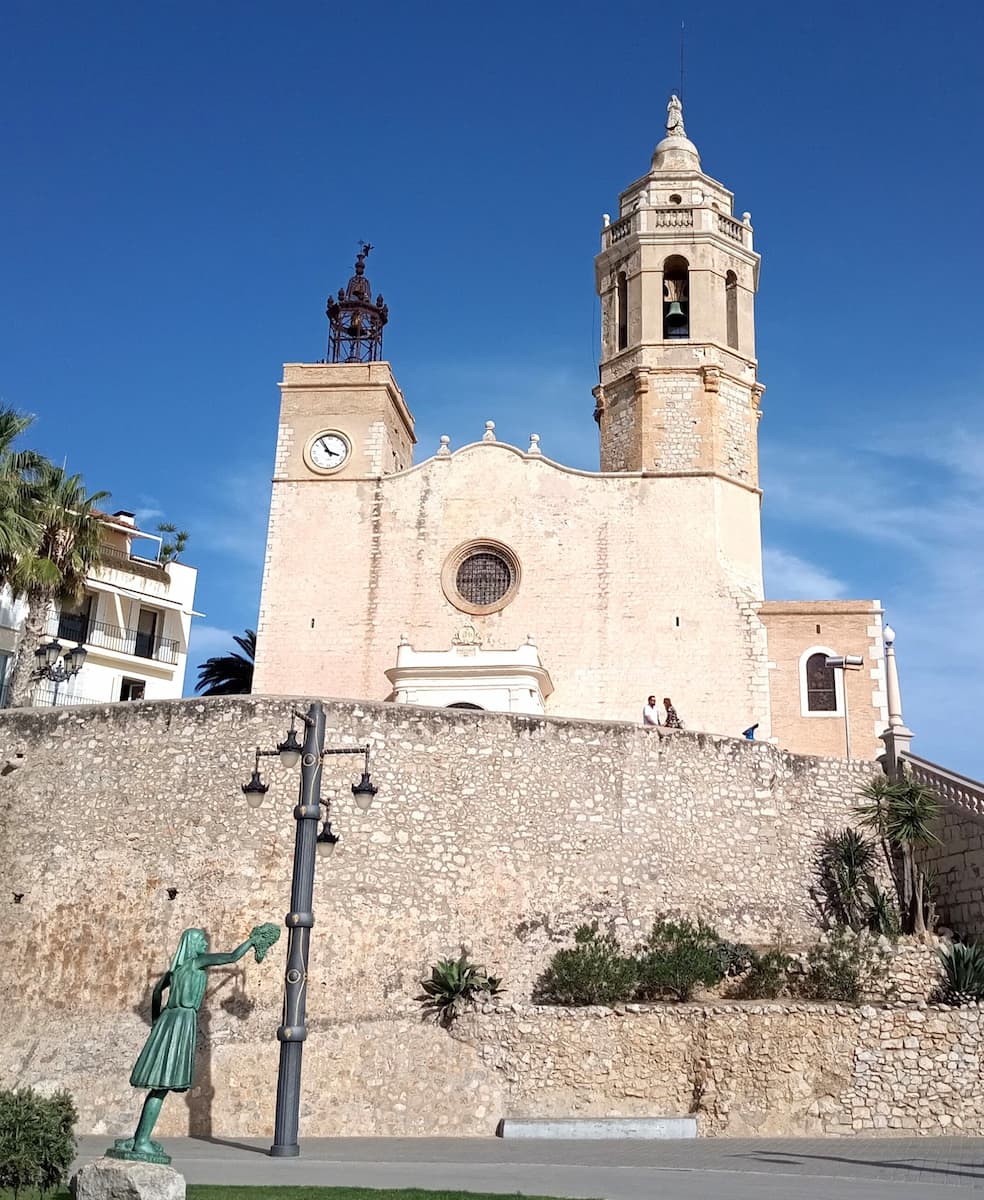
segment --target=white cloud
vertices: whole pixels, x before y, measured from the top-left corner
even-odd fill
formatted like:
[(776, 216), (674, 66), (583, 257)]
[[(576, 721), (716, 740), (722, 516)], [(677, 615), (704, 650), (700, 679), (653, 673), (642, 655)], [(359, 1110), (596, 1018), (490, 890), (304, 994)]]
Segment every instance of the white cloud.
[[(892, 431), (891, 440), (876, 447), (806, 450), (764, 445), (763, 485), (769, 514), (787, 525), (837, 535), (839, 563), (852, 553), (868, 578), (877, 570), (879, 580), (869, 593), (884, 600), (887, 618), (896, 629), (905, 719), (916, 735), (913, 751), (969, 775), (984, 777), (984, 754), (980, 747), (977, 713), (984, 668), (984, 610), (979, 599), (984, 591), (984, 449), (980, 437), (947, 425), (945, 414), (939, 413), (939, 434), (922, 427)], [(877, 568), (865, 562), (864, 543), (877, 551)]]
[(189, 663), (196, 665), (210, 657), (239, 651), (233, 639), (235, 634), (242, 637), (242, 631), (232, 631), (219, 627), (193, 622), (190, 638)]
[(848, 586), (822, 567), (805, 560), (796, 555), (775, 547), (765, 547), (763, 551), (763, 563), (766, 587), (766, 596), (770, 599), (807, 600), (842, 598), (847, 594)]

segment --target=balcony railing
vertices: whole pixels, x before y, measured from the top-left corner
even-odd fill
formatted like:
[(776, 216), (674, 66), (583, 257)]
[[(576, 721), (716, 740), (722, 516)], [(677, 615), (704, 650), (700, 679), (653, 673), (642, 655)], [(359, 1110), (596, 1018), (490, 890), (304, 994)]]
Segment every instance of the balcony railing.
[(100, 564), (105, 567), (125, 571), (145, 577), (167, 581), (169, 577), (164, 565), (157, 561), (135, 557), (122, 548), (105, 543), (101, 543), (99, 553)]
[(90, 620), (83, 614), (64, 613), (49, 625), (49, 635), (95, 648), (103, 648), (172, 665), (178, 662), (178, 642), (136, 629), (123, 628), (103, 622)]
[(70, 685), (66, 684), (56, 685), (50, 681), (43, 680), (36, 685), (32, 697), (32, 703), (35, 707), (86, 705), (108, 703), (107, 699), (100, 700), (75, 694), (71, 691)]

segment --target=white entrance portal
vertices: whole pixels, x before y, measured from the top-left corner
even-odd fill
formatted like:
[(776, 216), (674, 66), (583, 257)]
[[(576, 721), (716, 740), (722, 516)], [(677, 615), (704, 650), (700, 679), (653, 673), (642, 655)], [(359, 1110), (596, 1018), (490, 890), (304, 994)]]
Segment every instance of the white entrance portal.
[(450, 649), (445, 651), (416, 651), (404, 635), (397, 650), (397, 665), (385, 672), (393, 687), (392, 699), (402, 703), (447, 707), (473, 707), (491, 711), (544, 714), (545, 700), (553, 691), (552, 680), (542, 665), (532, 636), (516, 650), (484, 649), (475, 626), (465, 624), (454, 637)]

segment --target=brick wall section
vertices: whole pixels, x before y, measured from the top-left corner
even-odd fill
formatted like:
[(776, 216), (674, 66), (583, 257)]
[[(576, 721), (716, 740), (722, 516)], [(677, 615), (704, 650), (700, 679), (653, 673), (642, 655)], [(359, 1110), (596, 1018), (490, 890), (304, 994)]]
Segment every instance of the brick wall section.
[(921, 866), (936, 873), (938, 917), (941, 924), (970, 939), (984, 938), (984, 817), (944, 801), (942, 820), (937, 830), (941, 842), (918, 852)]

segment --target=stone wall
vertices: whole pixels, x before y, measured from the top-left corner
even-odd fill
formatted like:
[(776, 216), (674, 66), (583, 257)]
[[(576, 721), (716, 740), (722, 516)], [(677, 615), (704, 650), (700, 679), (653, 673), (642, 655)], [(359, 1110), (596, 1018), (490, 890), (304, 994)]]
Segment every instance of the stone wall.
[(943, 799), (942, 806), (942, 819), (938, 828), (939, 844), (920, 849), (919, 857), (922, 867), (936, 873), (937, 913), (939, 923), (967, 939), (984, 938), (984, 816)]
[[(979, 1008), (945, 1009), (931, 1007), (859, 1008), (772, 1002), (759, 1004), (628, 1006), (624, 1009), (549, 1009), (526, 1006), (465, 1015), (449, 1033), (408, 1012), (363, 1019), (313, 1018), (304, 1054), (300, 1136), (489, 1136), (505, 1116), (697, 1115), (700, 1135), (783, 1136), (984, 1133), (984, 1082), (980, 1049), (984, 1014)], [(27, 1014), (5, 1016), (5, 1035), (0, 1050), (1, 1082), (71, 1088), (81, 1111), (80, 1132), (118, 1136), (132, 1131), (141, 1099), (125, 1082), (147, 1027), (134, 1012), (108, 1015), (56, 1013), (45, 1030)], [(207, 1001), (194, 1089), (168, 1099), (157, 1131), (164, 1135), (268, 1136), (272, 1132), (278, 1050), (273, 1034), (277, 1013), (273, 1004), (239, 1007), (220, 991)], [(247, 981), (260, 973), (250, 966)]]
[(474, 1046), (482, 1062), (500, 1076), (508, 1115), (654, 1115), (696, 1112), (701, 1134), (782, 1135), (984, 1132), (984, 1082), (980, 1049), (981, 1009), (885, 1008), (772, 1003), (745, 1005), (627, 1007), (623, 1011), (543, 1009), (469, 1016), (456, 1027), (455, 1036)]
[[(706, 917), (722, 934), (746, 941), (768, 942), (779, 925), (794, 939), (808, 938), (811, 855), (820, 833), (848, 821), (856, 791), (876, 768), (870, 764), (799, 758), (768, 745), (685, 733), (661, 738), (638, 727), (338, 701), (327, 704), (329, 745), (370, 743), (379, 793), (374, 808), (364, 816), (356, 810), (349, 790), (358, 759), (327, 759), (324, 792), (334, 791), (333, 826), (342, 837), (333, 858), (318, 865), (308, 1003), (315, 1029), (307, 1051), (319, 1088), (365, 1090), (367, 1071), (413, 1070), (414, 1061), (444, 1046), (433, 1072), (448, 1073), (449, 1083), (434, 1082), (428, 1067), (421, 1083), (400, 1085), (417, 1099), (362, 1132), (436, 1131), (436, 1118), (416, 1108), (431, 1081), (436, 1088), (485, 1087), (488, 1097), (486, 1116), (502, 1115), (499, 1094), (463, 1052), (457, 1066), (444, 1062), (447, 1043), (417, 1025), (418, 980), (435, 960), (464, 946), (502, 976), (513, 1000), (524, 1000), (556, 946), (567, 942), (574, 928), (593, 916), (631, 943), (661, 910)], [(292, 703), (249, 697), (0, 713), (0, 875), (9, 891), (0, 934), (0, 1003), (10, 1035), (0, 1053), (0, 1077), (30, 1082), (60, 1080), (81, 1089), (84, 1127), (132, 1104), (124, 1081), (144, 1035), (150, 988), (165, 968), (182, 929), (201, 924), (210, 932), (213, 948), (230, 949), (259, 920), (280, 920), (288, 903), (297, 775), (273, 764), (270, 795), (258, 811), (246, 808), (239, 786), (248, 777), (254, 746), (282, 739)], [(213, 974), (207, 1006), (207, 1060), (221, 1104), (242, 1103), (242, 1132), (264, 1122), (262, 1098), (249, 1099), (261, 1072), (273, 1072), (276, 1046), (270, 1042), (280, 1012), (282, 949), (260, 966), (250, 960)], [(228, 1133), (240, 1109), (217, 1110)], [(180, 1103), (167, 1120), (188, 1120)]]

